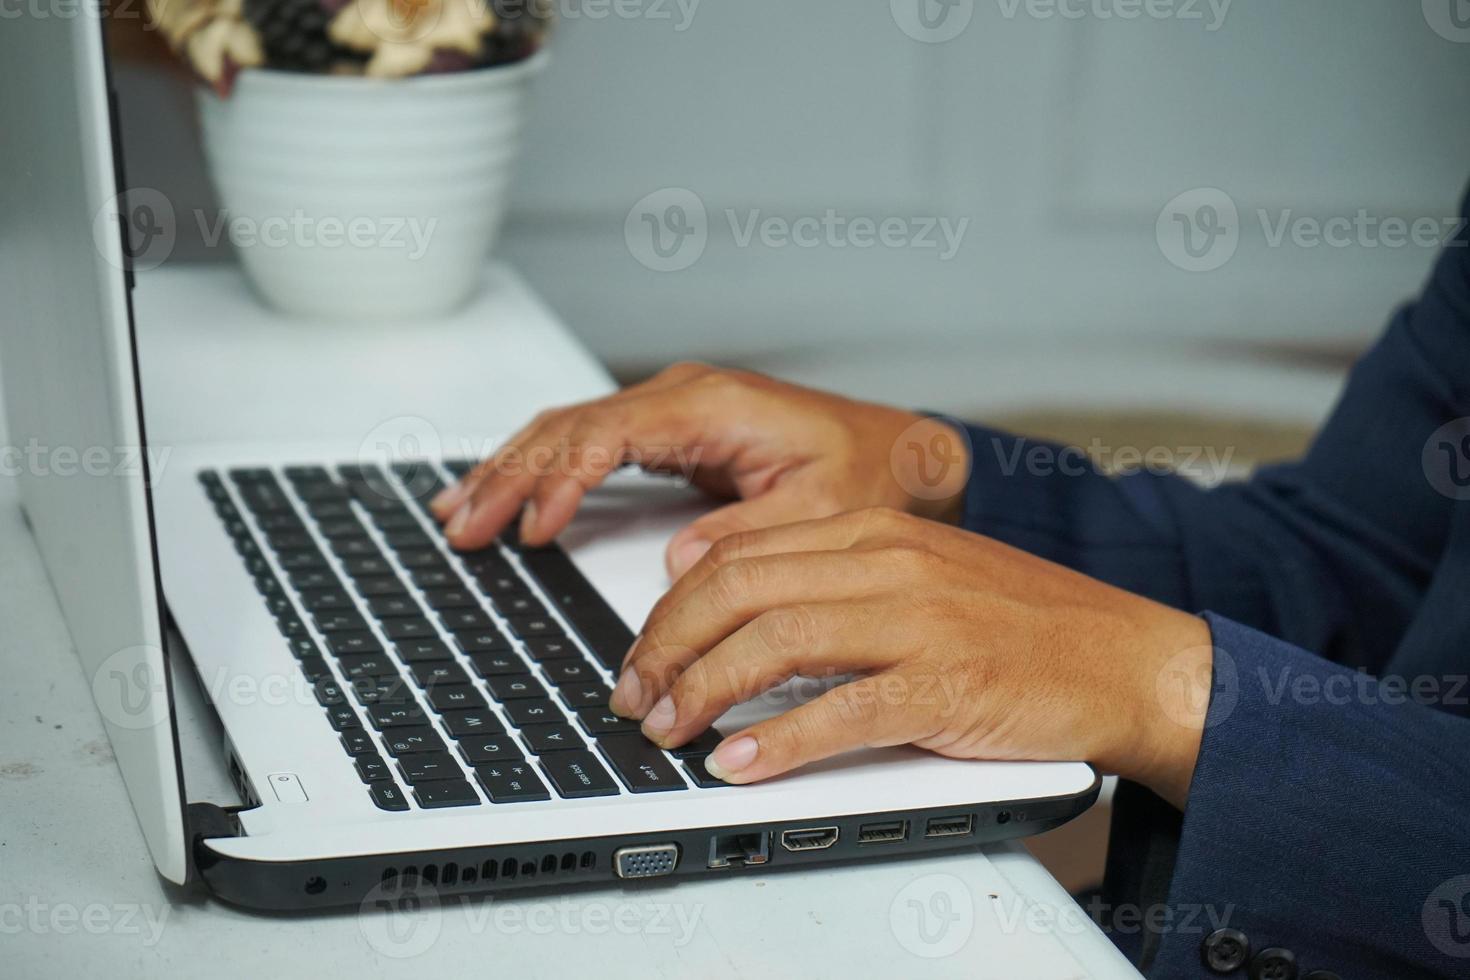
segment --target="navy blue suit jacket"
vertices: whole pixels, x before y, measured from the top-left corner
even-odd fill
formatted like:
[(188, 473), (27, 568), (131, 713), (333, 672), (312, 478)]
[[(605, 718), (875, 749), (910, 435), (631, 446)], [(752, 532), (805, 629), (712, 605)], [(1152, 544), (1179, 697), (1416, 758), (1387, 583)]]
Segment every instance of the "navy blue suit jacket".
[[(978, 427), (968, 428), (976, 464), (967, 492), (964, 525), (1122, 587), (1207, 617), (1217, 652), (1212, 701), (1187, 807), (1183, 816), (1137, 785), (1119, 786), (1102, 911), (1129, 909), (1112, 923), (1114, 938), (1151, 977), (1220, 976), (1201, 958), (1205, 938), (1222, 923), (1243, 933), (1254, 953), (1274, 946), (1292, 951), (1302, 977), (1321, 969), (1344, 977), (1470, 976), (1470, 590), (1470, 423), (1451, 425), (1470, 416), (1470, 237), (1463, 223), (1449, 243), (1420, 299), (1396, 313), (1385, 336), (1355, 368), (1338, 406), (1303, 461), (1260, 471), (1250, 481), (1204, 491), (1179, 478), (1143, 473), (1117, 478), (1025, 466), (1026, 440)], [(1249, 961), (1224, 976), (1251, 976)], [(1152, 927), (1136, 923), (1152, 909)]]

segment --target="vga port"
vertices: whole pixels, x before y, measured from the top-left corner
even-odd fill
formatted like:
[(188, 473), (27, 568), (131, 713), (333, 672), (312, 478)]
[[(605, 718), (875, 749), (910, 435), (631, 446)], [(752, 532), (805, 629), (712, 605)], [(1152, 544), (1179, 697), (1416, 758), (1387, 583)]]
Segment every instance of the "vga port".
[(678, 844), (668, 843), (666, 844), (624, 847), (614, 852), (614, 863), (617, 875), (621, 878), (628, 879), (648, 878), (669, 875), (675, 870), (679, 857)]

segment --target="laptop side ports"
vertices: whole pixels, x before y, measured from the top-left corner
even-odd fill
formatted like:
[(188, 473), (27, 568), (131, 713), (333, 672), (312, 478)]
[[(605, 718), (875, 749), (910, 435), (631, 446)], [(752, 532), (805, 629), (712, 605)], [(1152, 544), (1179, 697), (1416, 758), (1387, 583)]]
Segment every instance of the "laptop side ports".
[(623, 847), (614, 852), (614, 862), (616, 874), (622, 879), (633, 879), (657, 877), (671, 874), (677, 866), (679, 857), (678, 844), (668, 843), (656, 845)]
[(719, 869), (752, 865), (764, 865), (770, 858), (770, 835), (764, 832), (739, 834), (717, 835), (711, 839), (708, 867), (712, 869)]
[(927, 839), (968, 836), (973, 832), (973, 816), (967, 815), (949, 815), (930, 818), (926, 824), (924, 836)]
[(907, 838), (908, 828), (908, 821), (899, 820), (872, 823), (861, 825), (858, 834), (859, 845), (866, 845), (903, 842)]
[(786, 850), (796, 852), (831, 848), (839, 839), (839, 829), (833, 825), (828, 827), (806, 828), (783, 831), (781, 835), (781, 845)]

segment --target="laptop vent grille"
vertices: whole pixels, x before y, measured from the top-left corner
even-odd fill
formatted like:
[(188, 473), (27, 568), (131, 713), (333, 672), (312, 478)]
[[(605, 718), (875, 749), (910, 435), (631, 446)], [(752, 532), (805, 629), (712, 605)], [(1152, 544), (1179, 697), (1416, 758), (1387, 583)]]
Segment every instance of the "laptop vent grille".
[(420, 866), (386, 867), (381, 874), (381, 883), (385, 891), (393, 891), (400, 887), (411, 888), (420, 883), (441, 888), (469, 887), (482, 883), (554, 876), (560, 874), (587, 872), (595, 869), (598, 859), (593, 851), (548, 853), (537, 858), (529, 855), (486, 860), (479, 865), (450, 862)]

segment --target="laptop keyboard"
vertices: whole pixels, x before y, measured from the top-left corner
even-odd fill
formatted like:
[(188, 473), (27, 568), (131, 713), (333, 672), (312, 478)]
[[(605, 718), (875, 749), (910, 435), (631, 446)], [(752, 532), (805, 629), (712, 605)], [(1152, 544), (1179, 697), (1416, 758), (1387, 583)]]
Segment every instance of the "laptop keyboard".
[[(634, 636), (559, 547), (522, 549), (513, 530), (482, 552), (458, 553), (449, 549), (427, 504), (445, 486), (438, 467), (417, 461), (384, 468), (369, 465), (317, 466), (201, 472), (199, 478), (308, 681), (350, 761), (378, 808), (394, 811), (588, 798), (723, 787), (704, 770), (703, 759), (721, 740), (713, 729), (679, 751), (665, 752), (641, 736), (638, 725), (611, 713), (609, 684)], [(442, 471), (461, 479), (472, 464), (452, 461)]]

